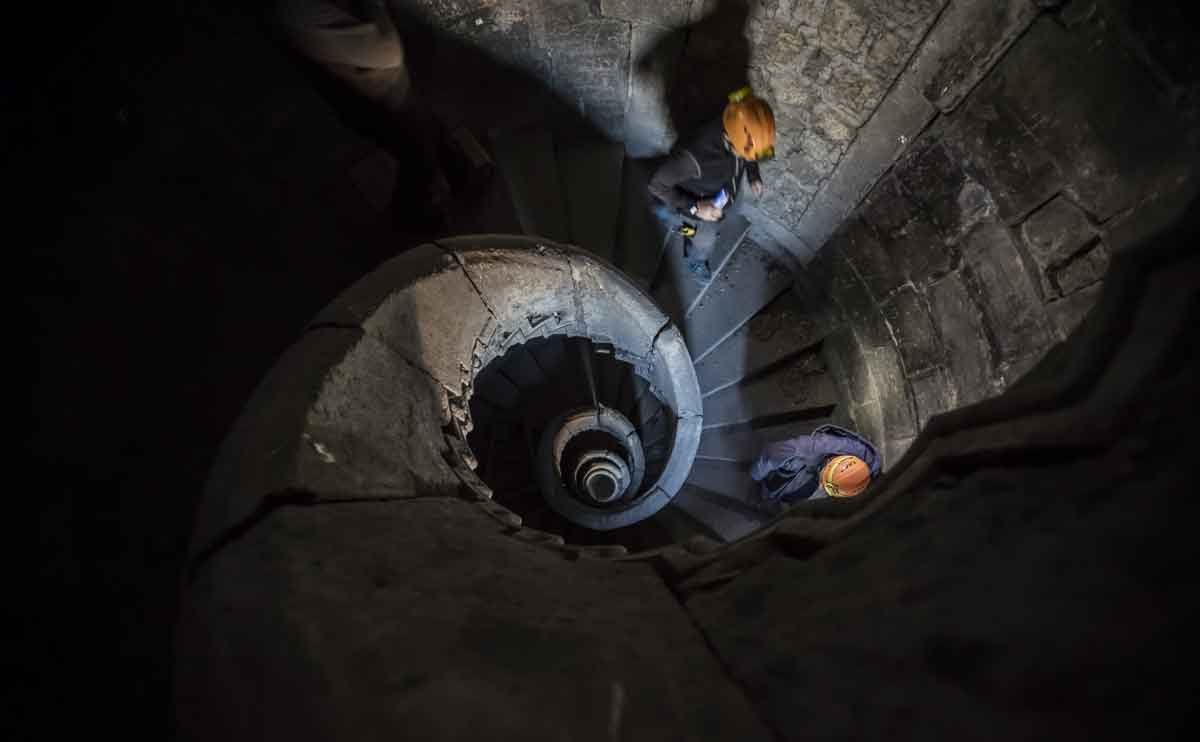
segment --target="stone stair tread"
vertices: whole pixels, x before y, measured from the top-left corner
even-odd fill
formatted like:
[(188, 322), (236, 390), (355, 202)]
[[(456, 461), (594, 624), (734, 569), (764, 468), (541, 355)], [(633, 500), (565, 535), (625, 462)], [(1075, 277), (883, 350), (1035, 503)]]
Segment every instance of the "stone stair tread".
[(552, 135), (545, 126), (537, 124), (509, 130), (492, 130), (491, 135), (494, 155), (507, 184), (523, 233), (566, 243), (570, 236)]
[(720, 540), (730, 543), (754, 532), (771, 520), (772, 516), (766, 513), (759, 515), (750, 512), (742, 502), (713, 493), (692, 485), (685, 485), (671, 501), (671, 506), (683, 512)]
[(810, 419), (801, 419), (761, 428), (742, 429), (717, 428), (705, 430), (702, 434), (697, 456), (705, 460), (719, 460), (733, 462), (750, 462), (757, 458), (765, 446), (769, 443), (810, 433), (821, 425), (832, 422), (830, 418), (821, 417)]
[(667, 534), (673, 543), (682, 543), (698, 535), (708, 535), (707, 529), (685, 511), (675, 506), (673, 501), (653, 516), (652, 521), (658, 524), (661, 529)]
[(757, 373), (772, 365), (813, 346), (834, 328), (837, 319), (833, 311), (817, 314), (809, 310), (795, 291), (785, 290), (744, 325), (723, 341), (700, 362), (695, 367), (702, 395), (708, 396)]
[(714, 278), (706, 287), (699, 284), (688, 271), (683, 249), (684, 238), (676, 233), (668, 238), (662, 259), (661, 274), (654, 292), (656, 301), (666, 314), (682, 327), (684, 317), (695, 309), (711, 287), (719, 284), (718, 277), (728, 264), (750, 229), (750, 223), (744, 216), (736, 213), (729, 215), (717, 225), (718, 234), (709, 259), (709, 265)]
[(595, 138), (559, 144), (558, 157), (559, 168), (563, 181), (571, 243), (589, 251), (609, 262), (614, 262), (618, 215), (621, 204), (621, 174), (624, 157), (623, 145), (604, 139)]
[(711, 428), (751, 422), (757, 419), (811, 411), (822, 411), (838, 404), (839, 398), (834, 382), (817, 353), (805, 353), (772, 369), (768, 373), (745, 383), (732, 386), (703, 399), (704, 428)]
[(665, 242), (666, 230), (653, 215), (647, 187), (656, 165), (655, 161), (626, 158), (623, 164), (621, 176), (621, 205), (614, 263), (644, 289), (649, 289), (658, 269)]
[(721, 495), (737, 502), (753, 510), (757, 509), (758, 484), (750, 478), (747, 464), (743, 462), (717, 461), (698, 459), (694, 463), (686, 483), (704, 490)]
[(749, 321), (793, 282), (793, 272), (782, 262), (748, 237), (733, 255), (725, 267), (714, 279), (693, 310), (683, 321), (681, 328), (694, 362), (698, 362)]

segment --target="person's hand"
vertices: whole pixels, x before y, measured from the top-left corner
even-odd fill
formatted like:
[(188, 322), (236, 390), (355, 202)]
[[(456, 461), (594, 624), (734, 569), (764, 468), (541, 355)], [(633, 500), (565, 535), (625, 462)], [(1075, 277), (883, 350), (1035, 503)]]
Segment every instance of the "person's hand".
[(760, 180), (755, 180), (750, 183), (751, 190), (756, 198), (760, 198), (766, 191), (766, 185)]
[(710, 222), (715, 222), (720, 220), (723, 215), (723, 210), (719, 208), (710, 200), (705, 200), (697, 203), (697, 208), (696, 215), (699, 219)]

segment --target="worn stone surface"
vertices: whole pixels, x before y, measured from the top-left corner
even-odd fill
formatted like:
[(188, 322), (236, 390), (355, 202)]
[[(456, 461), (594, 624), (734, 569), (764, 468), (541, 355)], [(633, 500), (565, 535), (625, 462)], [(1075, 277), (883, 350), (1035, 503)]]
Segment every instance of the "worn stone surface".
[(1038, 12), (1036, 5), (1028, 0), (976, 0), (975, 2), (951, 3), (951, 12), (940, 21), (955, 27), (959, 37), (953, 51), (938, 58), (939, 70), (925, 86), (925, 96), (942, 111), (952, 110), (990, 69), (993, 64), (1036, 17)]
[(916, 422), (909, 396), (909, 389), (900, 358), (893, 345), (875, 348), (864, 349), (863, 353), (876, 387), (877, 397), (881, 407), (885, 433), (890, 438), (903, 438), (915, 436), (917, 432)]
[(729, 387), (703, 399), (704, 426), (708, 428), (741, 423), (768, 416), (819, 410), (839, 404), (840, 399), (832, 379), (819, 355), (809, 353), (796, 356), (770, 372), (744, 384)]
[(910, 379), (918, 421), (918, 429), (923, 429), (930, 419), (935, 415), (954, 409), (958, 406), (956, 390), (943, 368), (935, 368), (931, 372)]
[(928, 311), (921, 296), (912, 287), (904, 287), (880, 307), (888, 322), (904, 363), (906, 371), (909, 375), (932, 367), (941, 361), (941, 348)]
[(845, 255), (877, 301), (881, 301), (899, 287), (906, 280), (893, 263), (891, 257), (874, 230), (861, 219), (853, 218), (844, 226), (844, 238), (838, 241), (844, 247)]
[(1021, 224), (1021, 232), (1030, 253), (1042, 270), (1046, 270), (1072, 256), (1096, 236), (1096, 231), (1090, 224), (1085, 214), (1061, 195), (1048, 202), (1033, 213)]
[(581, 116), (595, 124), (601, 132), (616, 140), (624, 139), (624, 124), (630, 67), (630, 25), (624, 21), (591, 20), (547, 32), (545, 43), (551, 62), (552, 85), (555, 91)]
[(1061, 295), (1068, 295), (1082, 288), (1101, 281), (1108, 268), (1109, 260), (1108, 252), (1102, 243), (1097, 243), (1094, 247), (1073, 257), (1070, 261), (1052, 271), (1050, 279)]
[(447, 389), (458, 391), (466, 380), (465, 375), (476, 341), (493, 319), (490, 311), (453, 256), (433, 245), (425, 245), (391, 259), (350, 287), (318, 314), (313, 323), (360, 327), (410, 362), (425, 370)]
[(989, 223), (979, 226), (966, 237), (963, 244), (964, 261), (979, 287), (981, 302), (1000, 355), (1007, 359), (1014, 359), (1030, 351), (1047, 345), (1051, 339), (1041, 300), (1032, 279), (1026, 271), (1008, 230), (1001, 225)]
[[(394, 506), (379, 503), (280, 509), (214, 558), (185, 596), (179, 630), (176, 692), (179, 726), (192, 738), (360, 739), (398, 736), (426, 739), (461, 739), (478, 735), (532, 739), (662, 739), (678, 733), (697, 739), (771, 739), (667, 588), (648, 565), (564, 560), (556, 551), (513, 540), (478, 506), (463, 501), (435, 499)], [(545, 598), (552, 593), (554, 608), (547, 612)]]
[(725, 387), (796, 352), (810, 347), (820, 341), (833, 325), (830, 317), (823, 322), (821, 316), (809, 313), (792, 291), (785, 291), (744, 326), (728, 338), (695, 366), (702, 393), (707, 394)]
[(599, 0), (599, 9), (601, 14), (606, 17), (626, 20), (644, 24), (651, 24), (663, 27), (674, 28), (686, 24), (691, 18), (693, 0), (666, 0), (656, 3), (646, 3), (635, 0)]
[(368, 497), (413, 497), (435, 492), (452, 493), (458, 484), (438, 455), (441, 429), (448, 421), (443, 390), (431, 377), (378, 341), (357, 329), (314, 329), (289, 348), (259, 385), (226, 438), (209, 475), (193, 535), (192, 552), (197, 553), (213, 545), (220, 535), (249, 518), (270, 497), (299, 491), (317, 500)]
[(1122, 44), (1115, 29), (1107, 24), (1089, 23), (1067, 32), (1049, 17), (1039, 19), (996, 71), (1004, 103), (1055, 159), (1076, 202), (1098, 220), (1104, 220), (1153, 191), (1166, 187), (1176, 173), (1192, 166), (1180, 158), (1181, 150), (1194, 152), (1194, 140), (1188, 139), (1144, 64)]
[(1065, 339), (1070, 336), (1091, 310), (1098, 299), (1102, 288), (1099, 284), (1093, 284), (1059, 300), (1049, 302), (1046, 306), (1047, 313), (1054, 326), (1059, 338)]
[(861, 405), (876, 400), (875, 388), (868, 370), (866, 361), (859, 343), (850, 329), (841, 329), (828, 336), (822, 344), (821, 354), (828, 360), (828, 365), (837, 378), (839, 384), (844, 386), (849, 401), (855, 405)]
[(842, 311), (847, 324), (867, 347), (876, 347), (892, 344), (891, 335), (873, 298), (849, 261), (840, 255), (836, 255), (833, 265), (832, 296)]
[(1012, 111), (998, 90), (1001, 78), (994, 75), (988, 79), (952, 118), (944, 138), (945, 145), (963, 164), (965, 171), (975, 180), (985, 187), (1001, 219), (1008, 221), (1017, 219), (1058, 191), (1063, 186), (1063, 175), (1053, 158), (1031, 133), (1026, 122), (1021, 121)]
[(982, 314), (970, 296), (959, 274), (953, 272), (930, 286), (928, 293), (931, 310), (945, 349), (947, 366), (957, 391), (957, 398), (960, 404), (971, 404), (992, 395), (991, 351), (985, 335)]

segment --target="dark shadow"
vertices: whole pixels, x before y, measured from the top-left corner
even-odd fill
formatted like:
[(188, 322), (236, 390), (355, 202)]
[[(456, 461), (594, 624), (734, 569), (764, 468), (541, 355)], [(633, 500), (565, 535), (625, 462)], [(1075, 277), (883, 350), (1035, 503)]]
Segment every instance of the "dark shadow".
[[(744, 34), (750, 5), (743, 0), (722, 0), (711, 13), (695, 23), (664, 34), (651, 49), (635, 61), (635, 74), (661, 80), (666, 92), (665, 108), (668, 121), (626, 121), (627, 129), (659, 129), (676, 134), (679, 142), (686, 142), (698, 128), (719, 118), (730, 93), (748, 84), (749, 42)], [(661, 256), (680, 257), (683, 238), (667, 233), (679, 224), (678, 216), (651, 197), (644, 195), (646, 213), (626, 215), (632, 224), (651, 225), (654, 229), (645, 229), (634, 241), (655, 252), (651, 274), (657, 300), (678, 322), (683, 318), (675, 315), (694, 298), (699, 290), (687, 273)], [(654, 159), (640, 162), (647, 180), (661, 161)], [(639, 188), (643, 195), (646, 183), (628, 183), (627, 187)], [(630, 208), (638, 207), (637, 201), (627, 195)]]
[(745, 34), (750, 7), (749, 0), (721, 0), (713, 12), (697, 22), (673, 32), (637, 63), (643, 65), (681, 42), (682, 49), (667, 89), (667, 103), (674, 129), (684, 138), (694, 129), (719, 116), (730, 93), (747, 85), (750, 56), (749, 42)]

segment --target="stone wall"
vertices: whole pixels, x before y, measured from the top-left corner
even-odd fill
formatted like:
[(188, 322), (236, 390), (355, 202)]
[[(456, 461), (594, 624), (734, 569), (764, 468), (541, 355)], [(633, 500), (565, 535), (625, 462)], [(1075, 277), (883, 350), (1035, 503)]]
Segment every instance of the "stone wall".
[(924, 90), (930, 104), (952, 106), (911, 143), (842, 222), (811, 267), (811, 278), (841, 309), (846, 326), (825, 345), (832, 364), (840, 368), (854, 423), (884, 444), (885, 458), (893, 464), (932, 415), (996, 395), (1017, 380), (1077, 326), (1097, 298), (1110, 255), (1130, 242), (1126, 234), (1152, 226), (1149, 205), (1193, 191), (1197, 151), (1194, 68), (1156, 64), (1149, 53), (1150, 26), (1137, 27), (1123, 5), (1072, 2), (1058, 12), (1039, 15), (968, 96), (957, 98), (937, 87)]
[(884, 445), (886, 459), (895, 462), (932, 415), (999, 394), (1070, 333), (1094, 302), (1110, 256), (1128, 229), (1141, 223), (1144, 203), (1194, 186), (1198, 81), (1187, 25), (1178, 11), (1121, 0), (676, 0), (653, 4), (619, 0), (395, 0), (443, 32), (527, 73), (637, 157), (664, 153), (687, 126), (719, 111), (725, 93), (747, 81), (773, 103), (779, 120), (778, 158), (763, 167), (769, 190), (754, 212), (759, 226), (789, 235), (799, 263), (811, 263), (803, 288), (835, 303), (845, 322), (825, 347), (851, 403), (852, 423)]
[(802, 219), (925, 37), (948, 0), (669, 0), (657, 3), (608, 0), (393, 0), (396, 7), (423, 20), (441, 33), (468, 44), (534, 77), (609, 137), (624, 141), (630, 154), (638, 158), (667, 152), (679, 134), (719, 111), (727, 93), (749, 82), (774, 105), (779, 121), (778, 158), (767, 165), (765, 174), (771, 188), (761, 205), (766, 213), (802, 237)]

